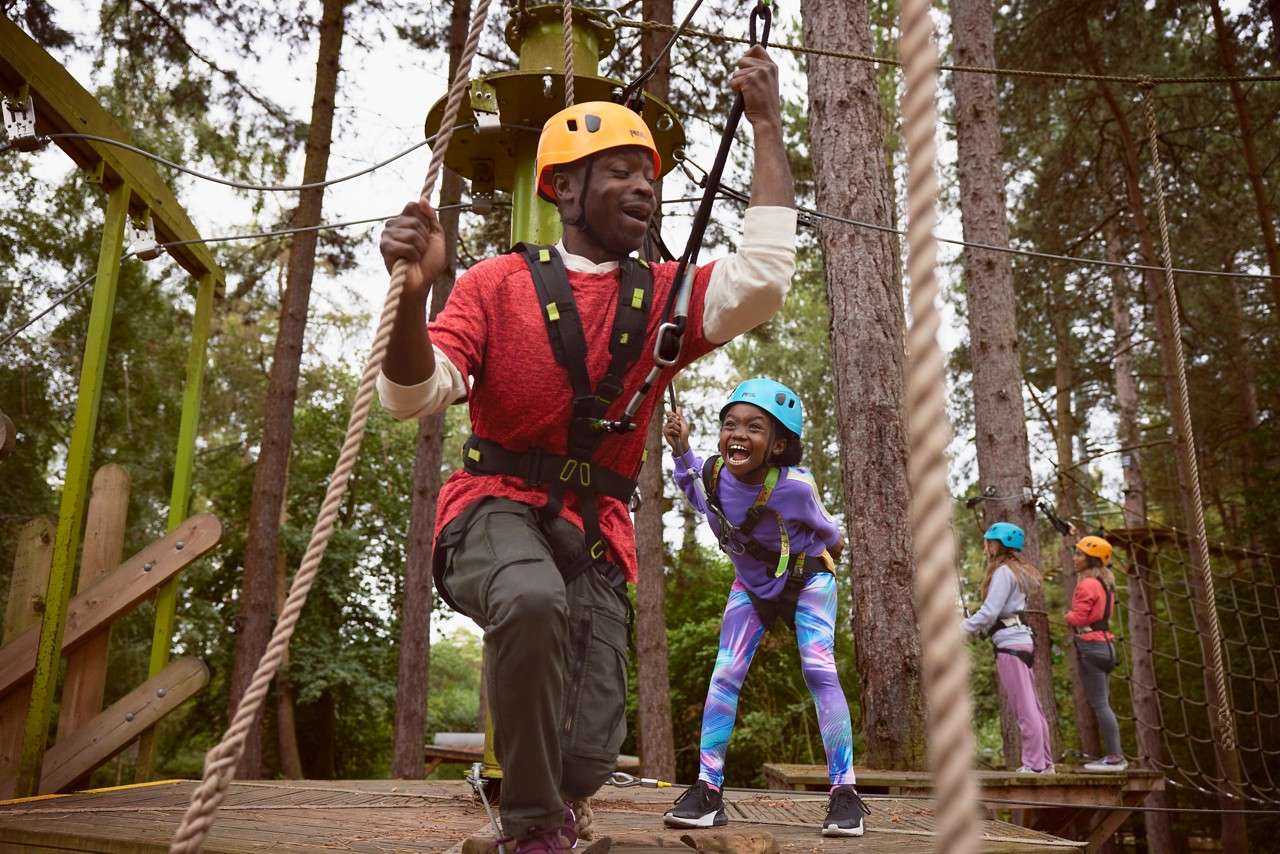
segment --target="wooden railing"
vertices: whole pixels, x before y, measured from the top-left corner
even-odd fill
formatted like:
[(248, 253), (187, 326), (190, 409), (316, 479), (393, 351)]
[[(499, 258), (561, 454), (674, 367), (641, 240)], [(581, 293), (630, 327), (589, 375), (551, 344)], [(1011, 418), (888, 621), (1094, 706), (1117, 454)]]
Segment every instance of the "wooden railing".
[[(47, 793), (72, 788), (209, 682), (206, 664), (195, 658), (179, 658), (103, 710), (111, 626), (195, 560), (208, 553), (219, 542), (223, 527), (210, 513), (193, 515), (127, 560), (122, 560), (130, 482), (126, 469), (114, 464), (100, 468), (93, 479), (76, 597), (68, 605), (61, 646), (67, 669), (62, 684), (56, 740), (43, 757), (38, 792)], [(32, 706), (31, 688), (55, 536), (54, 524), (47, 518), (35, 518), (20, 529), (0, 648), (0, 800), (13, 795), (26, 717)]]

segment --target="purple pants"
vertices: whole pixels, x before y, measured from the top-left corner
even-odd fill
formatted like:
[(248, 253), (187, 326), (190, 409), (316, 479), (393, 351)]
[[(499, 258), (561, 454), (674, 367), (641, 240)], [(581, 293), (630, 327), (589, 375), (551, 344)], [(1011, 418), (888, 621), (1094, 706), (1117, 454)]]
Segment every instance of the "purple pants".
[[(1023, 766), (1039, 771), (1053, 764), (1050, 743), (1049, 729), (1036, 693), (1034, 671), (1017, 657), (999, 652), (996, 656), (997, 673), (1006, 699), (1015, 714), (1021, 736), (1021, 760)], [(1034, 648), (1029, 645), (1019, 645), (1010, 648), (1030, 652)]]

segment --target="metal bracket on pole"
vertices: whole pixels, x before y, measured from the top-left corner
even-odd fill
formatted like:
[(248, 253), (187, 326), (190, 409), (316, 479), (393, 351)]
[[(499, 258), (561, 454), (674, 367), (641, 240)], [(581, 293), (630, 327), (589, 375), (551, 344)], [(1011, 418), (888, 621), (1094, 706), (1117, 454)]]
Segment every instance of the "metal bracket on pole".
[(150, 261), (161, 256), (165, 251), (157, 244), (154, 221), (149, 210), (146, 210), (139, 219), (130, 218), (126, 226), (127, 253), (143, 261)]
[(492, 160), (484, 159), (473, 159), (470, 194), (472, 210), (477, 214), (486, 215), (492, 211), (495, 187), (494, 165)]
[(21, 97), (16, 101), (5, 98), (0, 100), (0, 113), (3, 117), (3, 123), (10, 147), (23, 151), (36, 151), (48, 143), (39, 139), (36, 135), (36, 116), (32, 97), (28, 94), (23, 105)]

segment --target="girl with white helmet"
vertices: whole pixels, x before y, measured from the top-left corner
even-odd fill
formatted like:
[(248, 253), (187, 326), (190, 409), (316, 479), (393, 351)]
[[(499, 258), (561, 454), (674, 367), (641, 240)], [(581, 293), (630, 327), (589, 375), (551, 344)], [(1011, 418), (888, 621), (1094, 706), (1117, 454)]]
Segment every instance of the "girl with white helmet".
[(739, 385), (720, 412), (719, 453), (703, 463), (689, 448), (689, 425), (678, 409), (668, 414), (663, 433), (674, 454), (676, 480), (696, 509), (702, 512), (735, 567), (735, 577), (725, 609), (718, 652), (702, 718), (699, 778), (663, 817), (669, 827), (709, 827), (727, 824), (722, 795), (724, 759), (735, 722), (739, 692), (763, 635), (779, 616), (796, 631), (803, 673), (814, 699), (832, 786), (827, 815), (822, 824), (823, 836), (862, 836), (867, 808), (854, 788), (852, 725), (848, 707), (835, 667), (836, 582), (833, 570), (845, 543), (838, 526), (822, 506), (813, 477), (799, 465), (802, 454), (803, 407), (793, 390), (770, 379), (751, 379)]
[(1113, 610), (1115, 590), (1114, 575), (1109, 566), (1113, 550), (1109, 542), (1098, 536), (1085, 536), (1077, 541), (1073, 555), (1074, 571), (1077, 579), (1070, 610), (1065, 615), (1065, 620), (1073, 630), (1080, 675), (1088, 701), (1094, 712), (1107, 755), (1085, 765), (1084, 770), (1094, 772), (1121, 772), (1127, 768), (1127, 762), (1122, 754), (1118, 722), (1109, 702), (1108, 675), (1116, 664), (1114, 637), (1108, 625)]
[(1054, 768), (1048, 724), (1038, 699), (1032, 666), (1034, 658), (1034, 638), (1030, 627), (1023, 618), (1028, 596), (1041, 585), (1041, 575), (1038, 569), (1022, 556), (1025, 535), (1021, 528), (1011, 523), (1001, 522), (992, 525), (983, 536), (987, 567), (981, 590), (983, 604), (977, 612), (963, 621), (962, 628), (972, 635), (982, 635), (991, 639), (995, 648), (997, 673), (1005, 700), (1017, 719), (1022, 745), (1020, 773), (1054, 773)]

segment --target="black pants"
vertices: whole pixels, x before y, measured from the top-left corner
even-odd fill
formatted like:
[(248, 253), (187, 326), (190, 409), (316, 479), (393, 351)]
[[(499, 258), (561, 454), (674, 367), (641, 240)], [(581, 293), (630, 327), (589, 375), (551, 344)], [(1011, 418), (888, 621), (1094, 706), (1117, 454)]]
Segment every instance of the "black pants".
[(589, 570), (565, 586), (559, 566), (566, 566), (585, 548), (582, 532), (561, 518), (543, 528), (534, 507), (494, 497), (478, 503), (444, 529), (436, 549), (442, 595), (484, 629), (486, 679), (497, 757), (503, 769), (501, 810), (504, 833), (517, 839), (535, 828), (548, 829), (562, 824), (564, 800), (592, 796), (615, 768), (617, 754), (626, 733), (625, 714), (629, 608), (623, 575)]

